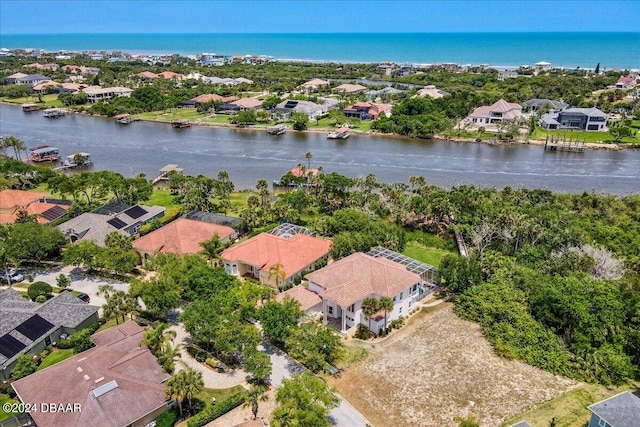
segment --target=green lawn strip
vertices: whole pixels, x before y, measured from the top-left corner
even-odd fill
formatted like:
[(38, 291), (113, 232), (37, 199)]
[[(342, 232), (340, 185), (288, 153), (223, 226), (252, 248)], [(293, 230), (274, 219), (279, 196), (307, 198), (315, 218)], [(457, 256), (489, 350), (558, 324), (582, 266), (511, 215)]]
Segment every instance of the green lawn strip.
[[(545, 140), (547, 136), (551, 137), (552, 136), (569, 141), (575, 141), (576, 139), (580, 142), (593, 143), (610, 143), (613, 141), (613, 137), (608, 132), (590, 131), (577, 131), (567, 130), (549, 131), (537, 127), (531, 139)], [(623, 138), (620, 142), (631, 143), (640, 143), (640, 139), (636, 136), (635, 138)]]
[(47, 95), (42, 95), (42, 102), (39, 102), (38, 95), (34, 96), (15, 98), (4, 97), (0, 97), (0, 101), (13, 104), (28, 104), (26, 103), (40, 104), (47, 108), (56, 107), (63, 107), (62, 102), (58, 99), (58, 95), (54, 94), (49, 94)]
[(438, 268), (439, 267), (441, 258), (446, 254), (451, 252), (446, 250), (425, 246), (415, 241), (411, 241), (406, 244), (402, 253), (405, 255)]
[(6, 394), (0, 394), (0, 421), (7, 419), (15, 415), (14, 413), (9, 413), (5, 412), (2, 408), (5, 403), (20, 403), (16, 400), (12, 399)]
[(168, 210), (175, 208), (180, 208), (181, 204), (175, 202), (176, 195), (172, 194), (168, 189), (162, 189), (154, 188), (153, 192), (149, 199), (143, 202), (143, 204), (154, 206), (161, 206)]
[(528, 421), (532, 426), (545, 426), (550, 425), (550, 421), (555, 417), (557, 426), (570, 427), (581, 427), (586, 426), (592, 413), (586, 408), (590, 405), (610, 397), (627, 390), (631, 391), (635, 391), (639, 384), (622, 386), (611, 390), (604, 386), (596, 384), (584, 384), (575, 389), (562, 394), (554, 399), (535, 405), (522, 413), (508, 418), (502, 423), (502, 427), (509, 426), (517, 422), (524, 420)]
[(74, 355), (74, 349), (57, 349), (52, 351), (48, 356), (44, 358), (38, 368), (39, 371), (64, 360)]
[[(211, 401), (212, 397), (216, 397), (216, 403), (219, 403), (234, 395), (238, 393), (242, 393), (246, 390), (242, 386), (238, 385), (230, 388), (224, 389), (216, 389), (204, 388), (201, 392), (197, 394), (194, 398), (202, 401), (205, 405), (202, 409), (202, 411), (211, 406)], [(175, 425), (178, 427), (187, 427), (187, 419)]]

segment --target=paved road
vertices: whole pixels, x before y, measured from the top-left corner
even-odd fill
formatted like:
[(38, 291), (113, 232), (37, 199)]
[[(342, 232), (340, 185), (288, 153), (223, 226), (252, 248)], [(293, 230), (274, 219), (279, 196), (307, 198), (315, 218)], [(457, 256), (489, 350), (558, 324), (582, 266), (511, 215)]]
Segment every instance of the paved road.
[[(280, 350), (266, 343), (264, 343), (258, 348), (270, 356), (272, 367), (271, 384), (275, 387), (279, 386), (284, 378), (290, 378), (293, 374), (302, 372), (305, 368)], [(365, 427), (372, 424), (348, 402), (342, 396), (338, 395), (340, 399), (340, 405), (330, 411), (329, 420), (333, 426), (340, 427)]]

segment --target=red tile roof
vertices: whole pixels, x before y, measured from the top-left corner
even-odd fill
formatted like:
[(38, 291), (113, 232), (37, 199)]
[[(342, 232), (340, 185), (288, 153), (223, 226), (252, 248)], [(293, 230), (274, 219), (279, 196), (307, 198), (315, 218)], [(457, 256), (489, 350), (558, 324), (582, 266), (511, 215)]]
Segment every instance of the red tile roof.
[(11, 190), (9, 189), (0, 191), (0, 209), (9, 209), (26, 208), (29, 204), (45, 198), (46, 194), (19, 190)]
[(214, 101), (222, 103), (229, 103), (238, 100), (238, 98), (233, 96), (223, 97), (217, 94), (203, 94), (191, 99), (197, 103), (205, 103)]
[(290, 171), (294, 176), (299, 178), (301, 177), (318, 175), (319, 171), (319, 169), (315, 168), (307, 169), (305, 168), (304, 170), (298, 167), (296, 167), (290, 170)]
[(229, 248), (222, 252), (221, 258), (226, 261), (238, 261), (255, 266), (261, 269), (267, 270), (279, 263), (288, 278), (304, 269), (304, 268), (327, 255), (331, 246), (331, 242), (307, 235), (297, 234), (287, 239), (266, 233), (262, 233), (254, 237)]
[(134, 249), (150, 252), (173, 253), (177, 254), (196, 253), (203, 251), (200, 243), (211, 239), (215, 233), (221, 241), (226, 239), (235, 233), (234, 229), (226, 226), (183, 218), (180, 218), (136, 240), (132, 244)]
[[(139, 342), (144, 338), (143, 329), (130, 321), (92, 336), (97, 346), (73, 357), (14, 382), (12, 385), (23, 403), (37, 403), (39, 408), (41, 403), (80, 404), (81, 411), (50, 412), (40, 411), (30, 413), (36, 424), (40, 426), (90, 427), (94, 426), (107, 427), (118, 427), (129, 425), (166, 404), (163, 382), (170, 376), (164, 372), (148, 349), (139, 347)], [(98, 388), (109, 384), (115, 387), (101, 395)]]
[(298, 285), (284, 292), (280, 293), (276, 295), (275, 300), (279, 302), (283, 302), (286, 297), (290, 297), (300, 303), (300, 307), (303, 312), (313, 307), (322, 303), (322, 300), (319, 295), (314, 292), (310, 291), (302, 285)]
[(157, 74), (147, 71), (145, 71), (138, 74), (140, 76), (147, 79), (157, 79), (159, 76)]
[(375, 258), (364, 253), (358, 252), (333, 263), (321, 269), (306, 275), (306, 279), (326, 289), (319, 294), (341, 306), (346, 307), (373, 294), (381, 296), (392, 297), (421, 281), (420, 275), (410, 272), (402, 265), (383, 258)]

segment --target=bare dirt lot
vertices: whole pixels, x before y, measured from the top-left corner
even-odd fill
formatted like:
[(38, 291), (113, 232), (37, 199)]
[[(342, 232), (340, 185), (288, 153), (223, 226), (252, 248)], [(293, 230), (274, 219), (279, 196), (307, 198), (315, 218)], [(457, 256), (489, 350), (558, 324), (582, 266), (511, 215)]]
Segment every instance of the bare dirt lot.
[(346, 367), (339, 378), (328, 381), (377, 427), (390, 426), (459, 426), (454, 417), (473, 415), (482, 427), (496, 427), (507, 417), (523, 412), (532, 405), (550, 399), (579, 385), (571, 380), (550, 374), (520, 362), (499, 358), (484, 337), (479, 326), (459, 318), (453, 313), (451, 303), (428, 309), (412, 317), (408, 324), (384, 341), (372, 344), (362, 344), (370, 351), (365, 358)]

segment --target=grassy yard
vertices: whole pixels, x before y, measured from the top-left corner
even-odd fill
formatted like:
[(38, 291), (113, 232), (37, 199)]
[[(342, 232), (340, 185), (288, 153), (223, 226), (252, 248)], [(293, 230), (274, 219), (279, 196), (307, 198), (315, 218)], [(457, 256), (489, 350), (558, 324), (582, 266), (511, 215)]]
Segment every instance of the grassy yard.
[(50, 353), (41, 363), (38, 368), (39, 371), (64, 360), (74, 355), (73, 349), (56, 349)]
[[(54, 94), (42, 95), (42, 105), (47, 108), (56, 107), (63, 107), (62, 102), (58, 99), (58, 95)], [(13, 104), (38, 103), (38, 96), (28, 96), (30, 97), (12, 98), (4, 97), (0, 97), (0, 101)]]
[(11, 400), (7, 394), (0, 394), (0, 421), (4, 420), (13, 416), (15, 415), (12, 413), (6, 413), (2, 408), (2, 406), (6, 403), (20, 403), (12, 398)]
[[(566, 130), (550, 131), (540, 128), (536, 128), (535, 133), (529, 138), (532, 139), (545, 140), (549, 136), (557, 137), (561, 139), (564, 138), (573, 141), (577, 138), (579, 142), (596, 143), (610, 143), (613, 139), (611, 135), (607, 132), (587, 131), (570, 131)], [(640, 144), (640, 138), (637, 134), (636, 137), (630, 137), (622, 138), (620, 142), (630, 144)]]
[(165, 216), (169, 216), (173, 215), (181, 209), (182, 205), (174, 201), (176, 196), (172, 194), (168, 188), (158, 189), (160, 188), (154, 188), (152, 195), (145, 201), (141, 203), (152, 206), (161, 206), (165, 208)]
[[(211, 406), (211, 398), (215, 396), (217, 403), (221, 402), (224, 400), (237, 393), (244, 392), (245, 389), (241, 386), (238, 385), (227, 389), (214, 389), (204, 388), (202, 392), (198, 393), (195, 398), (205, 403), (206, 407)], [(187, 422), (186, 420), (176, 424), (176, 427), (187, 427)]]
[(536, 405), (524, 412), (515, 416), (509, 417), (506, 421), (502, 423), (502, 427), (505, 427), (522, 420), (526, 420), (534, 427), (544, 427), (548, 426), (551, 420), (555, 418), (557, 427), (582, 427), (587, 425), (591, 413), (586, 407), (590, 405), (627, 390), (634, 391), (640, 386), (637, 382), (636, 384), (618, 387), (611, 390), (604, 386), (595, 384), (584, 384), (553, 399)]
[(405, 255), (438, 268), (439, 268), (441, 258), (451, 251), (425, 246), (415, 241), (411, 241), (406, 244), (402, 253)]

